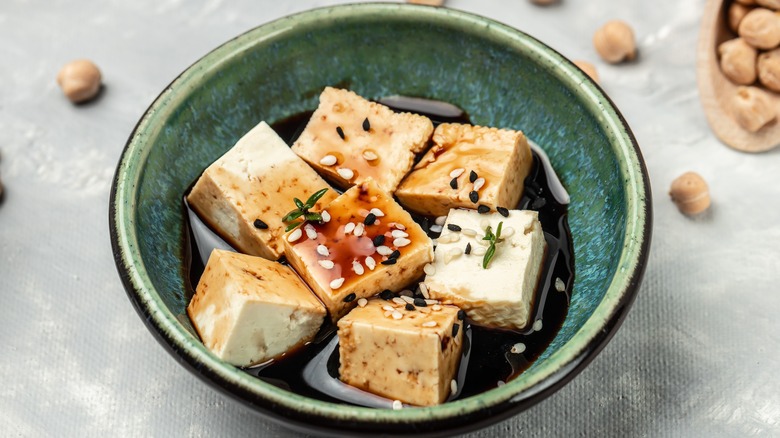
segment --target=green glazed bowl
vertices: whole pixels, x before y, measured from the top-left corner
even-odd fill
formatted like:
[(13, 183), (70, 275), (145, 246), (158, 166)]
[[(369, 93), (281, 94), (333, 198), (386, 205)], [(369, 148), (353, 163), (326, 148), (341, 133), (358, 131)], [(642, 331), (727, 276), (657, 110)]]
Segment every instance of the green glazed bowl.
[[(332, 7), (305, 12), (262, 25), (222, 45), (189, 67), (160, 94), (138, 123), (120, 159), (111, 191), (110, 214), (111, 238), (118, 271), (133, 304), (154, 335), (186, 368), (214, 387), (265, 416), (299, 430), (343, 436), (380, 432), (384, 434), (452, 435), (488, 425), (531, 406), (568, 382), (603, 348), (623, 320), (637, 292), (646, 263), (650, 241), (651, 219), (650, 187), (641, 154), (626, 122), (600, 88), (564, 57), (528, 35), (488, 19), (450, 9), (410, 5), (373, 3)], [(571, 196), (569, 220), (574, 242), (576, 274), (569, 314), (553, 342), (527, 371), (506, 385), (472, 397), (434, 407), (398, 410), (382, 410), (318, 401), (274, 387), (218, 359), (202, 345), (187, 318), (185, 224), (182, 195), (203, 170), (262, 119), (271, 122), (316, 107), (319, 92), (327, 85), (345, 86), (370, 99), (395, 94), (448, 101), (466, 110), (476, 124), (518, 129), (544, 147)]]

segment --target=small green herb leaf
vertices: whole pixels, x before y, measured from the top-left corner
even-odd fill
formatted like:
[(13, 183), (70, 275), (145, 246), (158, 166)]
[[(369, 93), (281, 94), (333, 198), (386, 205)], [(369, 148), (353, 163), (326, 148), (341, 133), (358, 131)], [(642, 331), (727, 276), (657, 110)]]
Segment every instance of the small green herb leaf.
[(296, 198), (293, 199), (295, 204), (298, 209), (303, 210), (306, 208), (304, 204), (300, 199)]
[(322, 217), (320, 213), (305, 213), (304, 218), (308, 221), (314, 221), (318, 222), (322, 221)]
[(319, 190), (309, 197), (304, 206), (298, 208), (306, 209), (313, 208), (314, 206), (317, 202), (328, 190), (328, 188), (322, 188), (324, 189)]
[(483, 258), (483, 262), (482, 265), (484, 269), (487, 269), (489, 264), (492, 260), (495, 254), (495, 245), (491, 243), (491, 244), (486, 251), (486, 252)]
[(492, 230), (492, 229), (489, 225), (485, 231), (485, 236), (482, 240), (487, 240), (491, 242), (484, 256), (482, 265), (484, 269), (487, 269), (490, 263), (495, 256), (496, 248), (496, 244), (501, 241), (500, 237), (502, 229), (503, 221), (498, 224), (495, 235)]
[(298, 218), (302, 215), (304, 214), (303, 211), (297, 209), (291, 211), (281, 219), (284, 222), (289, 222), (294, 220)]
[(287, 225), (285, 232), (288, 232), (296, 228), (302, 224), (303, 224), (303, 221), (296, 221), (298, 222), (293, 222)]

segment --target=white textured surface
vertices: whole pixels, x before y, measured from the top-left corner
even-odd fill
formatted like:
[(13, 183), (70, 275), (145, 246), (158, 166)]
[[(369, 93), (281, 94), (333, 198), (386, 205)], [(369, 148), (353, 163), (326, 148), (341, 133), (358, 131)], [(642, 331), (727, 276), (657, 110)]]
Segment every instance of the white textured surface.
[[(246, 0), (31, 1), (2, 0), (0, 11), (0, 174), (7, 192), (0, 209), (0, 346), (0, 429), (5, 436), (298, 436), (225, 399), (184, 370), (153, 339), (127, 300), (115, 270), (108, 238), (107, 207), (110, 178), (126, 138), (150, 101), (182, 70), (213, 47), (254, 26), (292, 12), (339, 2)], [(568, 56), (595, 61), (605, 89), (622, 110), (640, 142), (651, 173), (655, 212), (653, 247), (645, 281), (624, 326), (609, 345), (581, 375), (553, 396), (521, 415), (472, 436), (780, 436), (780, 180), (780, 150), (759, 156), (736, 153), (719, 144), (708, 129), (698, 102), (694, 68), (698, 20), (705, 0), (565, 0), (560, 7), (538, 8), (525, 1), (451, 0), (448, 5), (499, 19), (536, 36)], [(103, 70), (107, 87), (99, 102), (75, 108), (61, 96), (54, 79), (61, 64), (78, 57), (92, 58)], [(623, 18), (635, 26), (641, 54), (638, 64), (610, 67), (597, 60), (589, 41), (595, 28), (608, 18)], [(715, 206), (705, 217), (693, 220), (680, 216), (665, 194), (671, 179), (688, 169), (700, 172), (710, 183)]]

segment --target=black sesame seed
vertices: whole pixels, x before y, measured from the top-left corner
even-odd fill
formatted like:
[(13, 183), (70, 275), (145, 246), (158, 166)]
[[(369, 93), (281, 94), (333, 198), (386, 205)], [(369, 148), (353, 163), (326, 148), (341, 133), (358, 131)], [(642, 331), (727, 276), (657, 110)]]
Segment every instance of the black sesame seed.
[(383, 290), (379, 295), (381, 299), (388, 301), (392, 299), (393, 298), (393, 294), (392, 291), (385, 289), (387, 290)]
[(476, 204), (479, 200), (479, 195), (477, 191), (471, 191), (469, 194), (469, 198), (471, 201), (471, 202)]
[(367, 117), (366, 117), (363, 122), (362, 125), (363, 130), (367, 132), (370, 131), (370, 123)]
[(356, 297), (356, 294), (354, 293), (350, 293), (350, 294), (345, 297), (344, 297), (343, 301), (347, 303), (354, 301)]
[(447, 227), (450, 231), (456, 232), (460, 232), (462, 230), (461, 227), (455, 224), (448, 224)]
[(456, 337), (459, 331), (460, 327), (460, 325), (458, 324), (454, 324), (452, 328), (452, 337)]
[(530, 208), (534, 210), (537, 210), (541, 208), (546, 205), (546, 199), (541, 197), (536, 199), (531, 203)]
[(392, 265), (396, 264), (397, 260), (398, 259), (391, 258), (393, 259), (388, 259), (381, 262), (382, 265)]
[(461, 310), (459, 310), (457, 314), (457, 316), (458, 320), (462, 320), (461, 321), (465, 319), (466, 315), (465, 311)]
[(415, 298), (414, 301), (414, 305), (418, 307), (427, 307), (427, 304), (423, 298)]
[(472, 170), (469, 175), (469, 181), (472, 183), (474, 183), (478, 177), (477, 173), (476, 172)]
[(467, 245), (464, 251), (465, 254), (468, 255), (471, 253), (471, 244), (469, 243), (467, 243)]
[(485, 214), (490, 212), (490, 207), (486, 205), (482, 204), (478, 206), (478, 209), (477, 209), (480, 214)]
[(336, 129), (337, 133), (343, 141), (344, 139), (345, 141), (345, 135), (343, 129), (339, 126), (337, 126)]
[(409, 311), (411, 311), (415, 310), (415, 306), (409, 303), (408, 303), (405, 305), (405, 309)]
[(373, 238), (373, 245), (376, 247), (383, 245), (385, 241), (385, 236), (383, 235), (378, 235)]
[(496, 209), (498, 212), (500, 214), (505, 217), (508, 217), (509, 215), (509, 211), (507, 208), (503, 207), (496, 207)]
[(377, 217), (374, 213), (370, 213), (365, 217), (364, 222), (364, 224), (367, 225), (373, 225), (375, 222), (377, 218)]
[(422, 218), (421, 228), (425, 231), (423, 232), (428, 233), (430, 229), (430, 221), (428, 217), (427, 216)]
[(450, 184), (449, 184), (452, 189), (458, 189), (458, 183), (457, 178), (453, 178), (450, 182)]
[(268, 229), (268, 225), (263, 221), (260, 219), (256, 219), (254, 222), (254, 227), (258, 229)]
[(394, 250), (388, 257), (388, 259), (392, 259), (395, 260), (399, 258), (400, 256), (401, 255), (399, 250)]

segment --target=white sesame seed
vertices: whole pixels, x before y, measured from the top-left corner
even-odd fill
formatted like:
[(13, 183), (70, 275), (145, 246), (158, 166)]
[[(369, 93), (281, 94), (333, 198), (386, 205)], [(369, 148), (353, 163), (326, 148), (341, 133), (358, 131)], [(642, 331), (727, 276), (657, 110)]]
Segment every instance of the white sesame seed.
[(437, 218), (436, 216), (435, 223), (437, 225), (442, 226), (445, 224), (447, 217), (448, 216), (438, 216)]
[(526, 349), (526, 345), (522, 343), (517, 343), (512, 346), (512, 347), (510, 351), (512, 354), (518, 354), (523, 353)]
[(457, 168), (453, 170), (449, 173), (450, 178), (457, 178), (462, 175), (465, 171), (465, 169), (463, 168)]
[(377, 253), (383, 256), (388, 256), (392, 254), (393, 250), (387, 246), (383, 245), (380, 245), (380, 246), (376, 248)]
[(497, 387), (501, 387), (505, 385), (506, 383), (504, 381), (500, 380), (497, 383)]
[(486, 247), (490, 246), (490, 241), (488, 240), (483, 239), (479, 239), (478, 242), (481, 245)]
[(372, 208), (369, 213), (373, 213), (376, 217), (381, 217), (385, 216), (384, 212), (378, 208)]
[(502, 228), (501, 238), (508, 238), (514, 235), (515, 231), (514, 228), (510, 227), (504, 227), (506, 228)]
[(392, 237), (395, 238), (399, 238), (408, 237), (408, 233), (404, 232), (406, 231), (398, 230), (393, 230), (391, 233)]
[(288, 242), (294, 242), (301, 238), (303, 233), (301, 229), (297, 227), (287, 238)]
[(352, 264), (352, 269), (358, 276), (363, 275), (365, 271), (361, 263), (357, 261), (353, 261)]
[(542, 330), (543, 324), (541, 319), (537, 320), (536, 320), (533, 325), (533, 330), (538, 332)]
[(476, 236), (477, 232), (475, 230), (468, 228), (463, 228), (461, 231), (461, 233), (467, 236), (472, 237)]
[(450, 384), (451, 394), (453, 394), (457, 393), (458, 386), (456, 380), (452, 379)]
[(397, 311), (394, 311), (392, 314), (393, 319), (395, 320), (399, 320), (403, 318), (403, 314)]
[(556, 278), (555, 283), (555, 287), (557, 291), (561, 292), (565, 291), (565, 285), (561, 278)]
[(477, 248), (472, 248), (471, 254), (478, 256), (484, 255), (486, 252), (486, 248), (484, 247), (475, 247)]
[(337, 159), (338, 158), (333, 155), (326, 155), (320, 159), (320, 164), (326, 166), (331, 166), (336, 164), (337, 163)]
[(393, 411), (394, 410), (401, 410), (403, 407), (402, 402), (398, 400), (394, 400), (392, 404)]
[(485, 179), (481, 177), (477, 179), (476, 179), (473, 184), (473, 190), (476, 191), (480, 190), (484, 185), (485, 183)]
[(430, 226), (430, 231), (434, 233), (441, 233), (443, 229), (443, 226), (441, 225), (435, 224)]
[(373, 258), (369, 256), (368, 258), (367, 256), (364, 262), (367, 268), (368, 267), (372, 272), (376, 267), (376, 262)]
[(413, 304), (414, 302), (414, 298), (410, 297), (411, 296), (402, 295), (401, 297), (406, 303)]
[(358, 306), (361, 307), (361, 308), (366, 306), (368, 301), (366, 298), (360, 298), (357, 302)]
[(391, 312), (395, 311), (395, 310), (392, 306), (388, 305), (385, 305), (381, 308), (386, 311)]
[(348, 168), (338, 168), (337, 171), (338, 175), (347, 180), (351, 180), (354, 176), (354, 172), (350, 169)]
[(386, 318), (391, 316), (393, 312), (394, 311), (385, 311), (383, 314)]
[(435, 304), (430, 308), (434, 311), (438, 311), (442, 310), (442, 308), (439, 304)]
[(436, 273), (436, 269), (434, 265), (429, 263), (425, 265), (424, 264), (423, 270), (426, 275), (433, 275)]
[(344, 233), (347, 234), (351, 233), (355, 228), (356, 227), (355, 223), (351, 222), (350, 222), (346, 224), (344, 228)]
[(321, 244), (317, 246), (316, 250), (318, 254), (326, 257), (330, 254), (328, 249), (325, 245)]
[(369, 214), (369, 210), (361, 208), (358, 211), (358, 213), (360, 216), (364, 218)]
[(318, 263), (321, 266), (326, 269), (333, 269), (335, 265), (333, 261), (329, 260), (319, 260)]
[(480, 221), (480, 225), (483, 230), (484, 230), (488, 229), (486, 228), (492, 225), (488, 219), (483, 219)]
[(362, 153), (363, 158), (368, 161), (373, 161), (377, 159), (378, 159), (378, 155), (371, 151), (367, 150)]
[(311, 240), (316, 240), (317, 238), (317, 233), (313, 226), (307, 224), (306, 228), (305, 226), (305, 230), (307, 237)]
[(455, 259), (459, 257), (463, 254), (463, 249), (459, 248), (455, 247), (457, 248), (452, 248), (448, 251), (445, 254), (444, 262), (447, 264), (454, 259)]
[(402, 298), (398, 297), (393, 297), (392, 300), (395, 303), (399, 305), (405, 305), (406, 303)]
[(439, 301), (437, 300), (429, 299), (425, 299), (426, 304), (428, 305), (432, 305), (439, 304)]
[(330, 221), (331, 217), (329, 213), (325, 210), (324, 209), (321, 213), (322, 221), (326, 223)]
[(336, 289), (340, 288), (343, 284), (345, 280), (343, 277), (342, 278), (338, 278), (330, 282), (330, 288), (332, 289)]
[(434, 327), (438, 325), (436, 321), (427, 321), (422, 324), (423, 327)]
[(399, 223), (394, 223), (395, 228), (402, 230), (405, 230), (406, 228), (403, 224)]
[(420, 291), (423, 296), (425, 299), (429, 299), (429, 293), (427, 285), (424, 283), (420, 283), (419, 286)]
[(365, 225), (361, 222), (362, 223), (358, 223), (355, 227), (353, 233), (355, 236), (359, 237), (363, 235), (365, 229)]
[(393, 245), (396, 247), (401, 248), (399, 247), (404, 247), (410, 244), (411, 242), (409, 239), (405, 238), (397, 238), (393, 240)]

